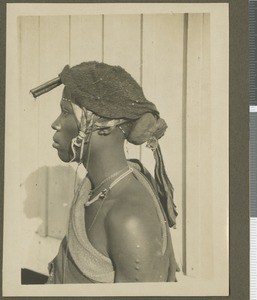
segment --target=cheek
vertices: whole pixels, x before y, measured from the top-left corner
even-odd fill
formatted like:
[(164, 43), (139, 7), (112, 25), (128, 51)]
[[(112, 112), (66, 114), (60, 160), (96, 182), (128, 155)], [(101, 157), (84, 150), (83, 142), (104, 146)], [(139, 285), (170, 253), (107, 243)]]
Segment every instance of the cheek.
[(61, 125), (62, 131), (65, 132), (66, 136), (70, 138), (71, 139), (77, 136), (78, 134), (78, 129), (77, 124), (75, 120), (75, 117), (70, 115), (69, 117), (63, 119), (63, 121)]
[(76, 131), (68, 131), (70, 132), (66, 132), (60, 133), (60, 147), (58, 150), (58, 155), (60, 159), (64, 162), (69, 162), (71, 159), (73, 155), (72, 156), (71, 145), (72, 139), (77, 136), (78, 132)]
[(67, 127), (65, 131), (64, 129), (64, 136), (67, 143), (71, 143), (71, 140), (74, 138), (78, 135), (78, 129), (76, 128), (72, 128), (68, 127), (68, 129)]
[(76, 137), (78, 134), (78, 130), (76, 122), (73, 120), (64, 120), (61, 125), (61, 129), (59, 133), (60, 144), (61, 144), (64, 151), (69, 151), (70, 149), (72, 139)]

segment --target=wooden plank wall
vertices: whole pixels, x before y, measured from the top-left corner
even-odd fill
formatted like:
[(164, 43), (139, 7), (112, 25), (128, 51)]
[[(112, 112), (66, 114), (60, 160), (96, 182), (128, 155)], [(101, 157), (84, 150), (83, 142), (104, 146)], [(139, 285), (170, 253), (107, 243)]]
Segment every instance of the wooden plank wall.
[(202, 14), (192, 14), (188, 16), (187, 53), (187, 79), (186, 102), (186, 207), (186, 270), (186, 274), (191, 276), (198, 277), (200, 276), (209, 277), (213, 276), (213, 239), (212, 228), (213, 224), (212, 215), (212, 182), (212, 155), (211, 132), (211, 112), (210, 89), (210, 51), (209, 16)]
[[(69, 206), (73, 196), (74, 168), (60, 163), (55, 150), (51, 148), (53, 131), (50, 126), (59, 113), (59, 104), (62, 88), (60, 87), (42, 96), (35, 103), (27, 92), (39, 84), (55, 77), (66, 64), (74, 65), (83, 61), (94, 60), (122, 66), (142, 85), (147, 98), (155, 103), (168, 125), (167, 133), (160, 142), (168, 175), (175, 188), (175, 200), (179, 213), (177, 229), (171, 231), (178, 262), (185, 269), (186, 261), (191, 266), (186, 269), (199, 268), (199, 246), (195, 246), (194, 236), (201, 237), (200, 224), (194, 214), (203, 216), (207, 205), (202, 207), (199, 203), (199, 189), (192, 198), (198, 198), (192, 207), (187, 201), (198, 178), (192, 177), (195, 166), (189, 164), (195, 157), (190, 157), (191, 149), (198, 146), (193, 142), (201, 140), (198, 130), (192, 132), (195, 120), (203, 112), (197, 110), (203, 98), (201, 91), (203, 82), (207, 86), (206, 74), (202, 75), (203, 64), (208, 64), (208, 55), (199, 63), (193, 56), (209, 51), (207, 43), (203, 48), (202, 39), (208, 36), (208, 19), (202, 15), (190, 15), (187, 23), (187, 16), (183, 14), (166, 14), (162, 15), (109, 15), (21, 17), (19, 21), (20, 45), (20, 60), (21, 130), (26, 133), (25, 137), (26, 143), (21, 142), (20, 147), (23, 165), (21, 171), (21, 183), (24, 184), (31, 173), (36, 172), (39, 193), (37, 199), (42, 225), (38, 230), (40, 235), (60, 238), (64, 235)], [(153, 172), (154, 161), (151, 151), (142, 146), (127, 145), (128, 157), (141, 158), (144, 164)], [(70, 188), (67, 193), (63, 193), (58, 187), (64, 180)], [(196, 248), (193, 253), (197, 255), (192, 255), (191, 247)], [(184, 74), (188, 70), (187, 82)], [(208, 116), (202, 121), (208, 123)], [(211, 239), (204, 249), (211, 245)], [(196, 226), (197, 234), (191, 227)], [(199, 73), (203, 81), (195, 75)], [(207, 130), (203, 138), (208, 138)], [(36, 171), (45, 167), (43, 172)], [(181, 227), (190, 225), (186, 230)], [(190, 162), (184, 169), (185, 162)], [(191, 99), (198, 102), (190, 103)], [(207, 170), (202, 170), (200, 176)], [(186, 194), (184, 188), (187, 182)], [(206, 224), (205, 218), (201, 224)], [(185, 244), (186, 236), (189, 240)], [(205, 226), (204, 231), (209, 230)]]

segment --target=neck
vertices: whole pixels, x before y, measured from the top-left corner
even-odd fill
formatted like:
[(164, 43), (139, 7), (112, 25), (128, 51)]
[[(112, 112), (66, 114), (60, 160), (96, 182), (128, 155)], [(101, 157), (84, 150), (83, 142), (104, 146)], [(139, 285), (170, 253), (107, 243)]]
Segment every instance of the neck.
[(102, 181), (119, 171), (125, 168), (128, 164), (124, 153), (123, 146), (108, 147), (109, 145), (105, 145), (101, 150), (95, 151), (91, 150), (89, 154), (88, 165), (84, 165), (88, 172), (88, 175), (93, 187), (94, 188), (98, 186)]

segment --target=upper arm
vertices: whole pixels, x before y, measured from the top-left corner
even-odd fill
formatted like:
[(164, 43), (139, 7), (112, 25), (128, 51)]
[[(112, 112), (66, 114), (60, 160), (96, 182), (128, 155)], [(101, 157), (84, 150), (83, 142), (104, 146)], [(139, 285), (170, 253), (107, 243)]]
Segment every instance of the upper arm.
[(106, 220), (106, 225), (109, 254), (114, 266), (115, 272), (115, 282), (153, 281), (158, 281), (165, 276), (167, 265), (163, 258), (162, 248), (163, 244), (162, 231), (157, 215), (149, 213), (145, 207), (129, 207), (125, 205), (124, 207), (118, 207), (110, 212)]

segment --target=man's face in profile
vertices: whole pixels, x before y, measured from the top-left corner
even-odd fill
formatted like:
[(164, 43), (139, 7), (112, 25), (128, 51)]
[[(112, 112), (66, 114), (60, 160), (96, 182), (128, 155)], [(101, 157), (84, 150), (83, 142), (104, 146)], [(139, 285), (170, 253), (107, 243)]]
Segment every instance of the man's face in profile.
[(72, 139), (78, 135), (78, 127), (76, 119), (71, 102), (67, 101), (68, 100), (63, 100), (63, 98), (70, 99), (70, 92), (69, 94), (66, 88), (63, 92), (63, 97), (61, 101), (60, 103), (61, 113), (56, 120), (52, 123), (52, 128), (56, 131), (53, 137), (53, 147), (57, 149), (59, 158), (64, 162), (68, 162), (72, 159), (71, 143)]

